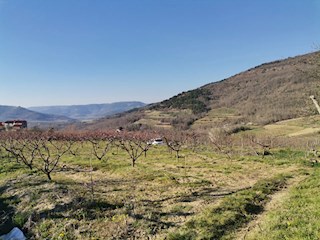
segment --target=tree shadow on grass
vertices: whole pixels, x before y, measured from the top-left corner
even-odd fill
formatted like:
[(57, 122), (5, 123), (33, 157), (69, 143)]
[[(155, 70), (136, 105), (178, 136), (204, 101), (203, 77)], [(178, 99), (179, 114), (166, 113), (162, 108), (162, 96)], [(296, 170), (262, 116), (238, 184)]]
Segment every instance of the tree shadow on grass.
[(0, 187), (0, 235), (6, 234), (6, 233), (10, 232), (15, 225), (13, 221), (13, 218), (15, 214), (15, 211), (13, 207), (8, 204), (8, 202), (16, 200), (15, 199), (15, 197), (2, 197), (3, 192), (5, 191), (7, 187), (2, 187), (4, 186)]
[(195, 190), (189, 193), (190, 194), (180, 195), (176, 195), (154, 200), (147, 199), (143, 199), (142, 201), (146, 206), (150, 205), (159, 204), (166, 202), (170, 200), (174, 200), (176, 202), (192, 202), (196, 201), (205, 197), (209, 197), (213, 199), (216, 199), (231, 195), (244, 190), (252, 188), (250, 187), (244, 187), (246, 188), (232, 189), (228, 189), (222, 190), (218, 188), (203, 188), (199, 190)]
[(35, 218), (42, 219), (53, 218), (51, 219), (69, 218), (73, 218), (79, 220), (85, 219), (90, 220), (96, 219), (100, 213), (109, 210), (114, 210), (123, 207), (123, 204), (111, 204), (105, 201), (97, 200), (88, 200), (84, 198), (78, 197), (74, 199), (69, 203), (56, 205), (53, 209), (45, 210), (39, 213)]

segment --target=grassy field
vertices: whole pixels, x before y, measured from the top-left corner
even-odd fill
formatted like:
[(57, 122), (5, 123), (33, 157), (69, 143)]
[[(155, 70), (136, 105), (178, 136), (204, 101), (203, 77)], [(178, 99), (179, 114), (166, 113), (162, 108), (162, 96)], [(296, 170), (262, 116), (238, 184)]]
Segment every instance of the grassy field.
[[(65, 155), (60, 163), (58, 170), (52, 174), (53, 181), (48, 181), (44, 175), (38, 172), (28, 170), (3, 153), (1, 158), (0, 175), (0, 234), (6, 233), (14, 226), (21, 227), (30, 239), (202, 239), (234, 239), (238, 231), (262, 212), (274, 193), (286, 188), (290, 179), (305, 176), (316, 181), (318, 169), (311, 166), (302, 151), (286, 149), (272, 149), (272, 156), (258, 156), (249, 151), (241, 151), (232, 154), (231, 160), (225, 154), (217, 152), (213, 147), (200, 146), (194, 151), (183, 149), (180, 158), (176, 158), (174, 153), (170, 153), (165, 146), (157, 146), (150, 149), (145, 157), (139, 158), (135, 167), (131, 167), (131, 161), (124, 151), (115, 148), (111, 150), (106, 158), (102, 160), (93, 159), (90, 155), (88, 146), (82, 146), (80, 155)], [(277, 226), (279, 219), (271, 221)], [(272, 232), (272, 224), (266, 223)], [(276, 212), (274, 216), (280, 216)]]
[(262, 219), (246, 234), (246, 239), (250, 240), (257, 239), (292, 239), (296, 240), (301, 239), (320, 239), (320, 214), (319, 207), (320, 201), (319, 190), (320, 184), (319, 180), (320, 168), (318, 167), (312, 171), (310, 175), (305, 178), (295, 186), (279, 200), (278, 207), (272, 209), (264, 214)]
[(316, 133), (320, 132), (319, 124), (320, 122), (320, 116), (311, 116), (309, 117), (299, 118), (282, 121), (278, 122), (274, 124), (270, 124), (265, 126), (261, 130), (261, 134), (262, 132), (278, 136), (286, 136), (291, 137), (304, 136), (313, 135)]
[(201, 128), (212, 128), (212, 126), (222, 125), (223, 123), (228, 122), (236, 121), (239, 117), (234, 109), (226, 108), (216, 108), (218, 109), (213, 109), (208, 112), (205, 116), (197, 120), (193, 123), (192, 128), (196, 129)]
[(145, 111), (145, 113), (144, 118), (140, 119), (139, 120), (134, 123), (136, 124), (141, 124), (152, 127), (164, 128), (167, 129), (172, 127), (172, 121), (178, 118), (179, 117), (187, 117), (193, 113), (189, 110), (175, 110), (171, 109), (173, 110), (162, 110), (164, 111), (158, 110), (149, 110)]

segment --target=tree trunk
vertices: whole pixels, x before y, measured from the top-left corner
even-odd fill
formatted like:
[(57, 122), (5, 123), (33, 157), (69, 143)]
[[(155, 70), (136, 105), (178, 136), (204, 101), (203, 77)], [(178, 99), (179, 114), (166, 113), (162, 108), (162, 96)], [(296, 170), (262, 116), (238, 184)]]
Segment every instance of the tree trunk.
[(179, 158), (179, 150), (176, 150), (176, 157)]
[(132, 159), (132, 167), (135, 167), (135, 163), (136, 159)]
[(50, 173), (51, 172), (47, 172), (46, 174), (49, 180), (51, 181), (52, 179)]

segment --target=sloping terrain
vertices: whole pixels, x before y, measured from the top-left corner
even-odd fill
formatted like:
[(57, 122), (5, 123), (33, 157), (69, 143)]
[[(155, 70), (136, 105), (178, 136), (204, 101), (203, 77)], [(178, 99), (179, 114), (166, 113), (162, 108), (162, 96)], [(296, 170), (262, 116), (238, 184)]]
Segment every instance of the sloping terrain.
[(23, 119), (32, 122), (62, 122), (71, 121), (74, 120), (67, 117), (49, 114), (37, 113), (39, 112), (32, 111), (25, 108), (12, 106), (6, 106), (0, 105), (0, 121), (3, 121), (17, 119)]
[(139, 108), (145, 106), (146, 104), (141, 102), (137, 102), (118, 102), (107, 104), (95, 104), (81, 105), (59, 106), (47, 106), (31, 107), (28, 109), (35, 111), (47, 114), (51, 114), (67, 116), (67, 117), (80, 120), (84, 120), (95, 119), (104, 117), (122, 112), (130, 110), (135, 108)]
[[(9, 231), (12, 227), (17, 226), (22, 229), (29, 239), (166, 239), (170, 240), (185, 239), (235, 239), (226, 237), (249, 222), (260, 213), (273, 194), (287, 186), (287, 180), (291, 177), (300, 176), (307, 168), (299, 152), (287, 149), (273, 150), (274, 156), (257, 156), (248, 151), (243, 151), (244, 155), (234, 154), (231, 159), (227, 159), (225, 154), (217, 152), (210, 145), (196, 152), (188, 148), (182, 149), (180, 159), (169, 152), (165, 145), (153, 146), (145, 157), (139, 158), (135, 167), (131, 167), (131, 160), (124, 149), (113, 146), (102, 161), (93, 157), (92, 144), (88, 142), (80, 142), (73, 146), (78, 151), (64, 155), (57, 170), (53, 172), (53, 181), (47, 180), (45, 174), (28, 169), (13, 158), (9, 158), (5, 152), (0, 152), (0, 205), (4, 211), (0, 211), (0, 231), (0, 235)], [(42, 166), (42, 160), (38, 158), (33, 161), (34, 166)]]
[(209, 84), (197, 89), (182, 93), (170, 99), (153, 106), (152, 109), (178, 108), (183, 109), (187, 108), (192, 110), (194, 114), (210, 112), (210, 110), (216, 111), (218, 109), (232, 109), (234, 115), (241, 117), (242, 121), (250, 121), (260, 123), (266, 123), (275, 122), (281, 120), (311, 115), (317, 112), (309, 96), (311, 95), (320, 96), (319, 74), (317, 74), (320, 70), (320, 52), (313, 53), (263, 64), (231, 77), (222, 81)]
[(299, 136), (306, 136), (319, 133), (320, 131), (320, 115), (315, 115), (317, 116), (313, 116), (297, 118), (288, 120), (280, 121), (276, 123), (266, 125), (263, 127), (264, 131), (264, 132), (278, 136), (286, 136), (290, 137)]
[(127, 113), (97, 121), (92, 124), (79, 127), (94, 128), (103, 128), (125, 126), (133, 127), (134, 124), (137, 128), (145, 126), (152, 127), (169, 127), (173, 126), (179, 128), (184, 129), (192, 127), (203, 128), (228, 124), (266, 124), (288, 119), (309, 116), (316, 114), (316, 109), (309, 97), (313, 94), (316, 98), (320, 96), (320, 87), (319, 83), (320, 75), (320, 52), (316, 52), (263, 64), (221, 81), (208, 84), (197, 89), (181, 93), (169, 99), (162, 102), (149, 105), (137, 111), (131, 111)]
[(319, 78), (316, 73), (320, 68), (320, 52), (309, 54), (270, 63), (264, 64), (217, 83), (209, 84), (203, 88), (211, 90), (211, 109), (224, 107), (236, 109), (237, 113), (247, 121), (251, 121), (261, 123), (275, 122), (281, 120), (311, 115), (317, 112), (309, 96), (311, 95), (320, 96), (320, 91)]

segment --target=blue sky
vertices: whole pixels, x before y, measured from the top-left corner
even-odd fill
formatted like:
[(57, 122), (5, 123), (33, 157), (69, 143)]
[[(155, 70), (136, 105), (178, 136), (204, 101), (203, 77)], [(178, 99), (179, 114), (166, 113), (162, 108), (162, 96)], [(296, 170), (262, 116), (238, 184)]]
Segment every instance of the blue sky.
[(320, 43), (320, 0), (130, 0), (0, 0), (0, 105), (31, 106), (101, 103), (136, 100), (148, 103), (160, 101), (187, 90), (193, 89), (208, 83), (218, 81), (265, 62), (296, 56), (313, 51)]

